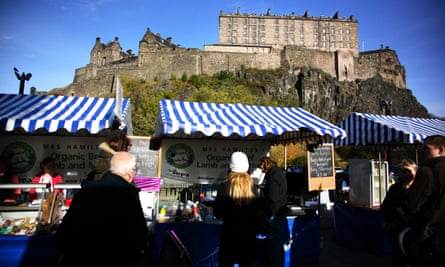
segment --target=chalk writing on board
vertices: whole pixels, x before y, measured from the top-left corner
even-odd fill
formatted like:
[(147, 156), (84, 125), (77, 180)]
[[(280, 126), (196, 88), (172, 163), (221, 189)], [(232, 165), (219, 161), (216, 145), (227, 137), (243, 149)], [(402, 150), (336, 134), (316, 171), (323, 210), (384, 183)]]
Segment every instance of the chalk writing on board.
[(137, 177), (158, 177), (158, 151), (152, 150), (149, 149), (150, 143), (150, 139), (145, 137), (140, 137), (130, 136), (132, 145), (130, 151), (132, 153), (136, 155), (137, 159), (136, 167), (138, 170)]
[(309, 153), (310, 159), (310, 178), (326, 177), (330, 177), (334, 175), (333, 162), (333, 149), (331, 145), (323, 145), (314, 149), (314, 151)]

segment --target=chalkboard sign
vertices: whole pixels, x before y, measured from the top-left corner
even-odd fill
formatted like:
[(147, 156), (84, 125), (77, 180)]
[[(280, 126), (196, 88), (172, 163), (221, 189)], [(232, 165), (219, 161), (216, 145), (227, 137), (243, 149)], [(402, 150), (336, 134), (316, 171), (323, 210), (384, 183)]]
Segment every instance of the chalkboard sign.
[(159, 177), (159, 171), (158, 173), (159, 165), (159, 151), (151, 150), (149, 149), (150, 145), (150, 137), (130, 136), (129, 137), (131, 140), (132, 145), (129, 151), (137, 156), (137, 162), (136, 166), (138, 170), (137, 177)]
[(308, 151), (308, 168), (309, 190), (316, 190), (335, 189), (335, 176), (334, 159), (334, 155), (333, 144), (323, 144), (313, 149), (313, 151)]

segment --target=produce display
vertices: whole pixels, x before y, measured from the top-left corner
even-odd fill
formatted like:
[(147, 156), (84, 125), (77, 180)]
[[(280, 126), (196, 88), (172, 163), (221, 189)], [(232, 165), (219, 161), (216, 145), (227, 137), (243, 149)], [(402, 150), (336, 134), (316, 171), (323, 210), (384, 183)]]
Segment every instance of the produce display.
[(35, 233), (37, 226), (37, 220), (28, 217), (12, 219), (13, 218), (7, 218), (0, 216), (0, 234), (5, 235), (32, 235)]

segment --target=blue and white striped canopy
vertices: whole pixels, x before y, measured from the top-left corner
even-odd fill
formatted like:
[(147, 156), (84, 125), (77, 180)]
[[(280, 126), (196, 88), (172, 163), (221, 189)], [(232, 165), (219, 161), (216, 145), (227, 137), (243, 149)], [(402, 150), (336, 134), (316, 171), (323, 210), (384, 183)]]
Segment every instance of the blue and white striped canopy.
[(75, 133), (82, 129), (86, 129), (89, 133), (94, 134), (104, 129), (111, 128), (116, 122), (130, 134), (132, 130), (130, 104), (130, 99), (122, 99), (122, 110), (121, 114), (115, 114), (116, 99), (112, 98), (83, 97), (73, 96), (37, 95), (24, 95), (0, 94), (0, 129), (7, 131), (13, 131), (19, 128), (23, 128), (23, 130), (30, 133), (40, 129), (44, 129), (50, 133), (56, 132), (60, 129), (64, 129), (70, 133)]
[(358, 113), (354, 112), (341, 122), (339, 126), (347, 131), (347, 138), (334, 142), (338, 145), (366, 145), (389, 144), (407, 144), (422, 143), (425, 138), (432, 135), (445, 135), (445, 121), (437, 119), (382, 115)]
[(245, 139), (268, 140), (274, 143), (279, 143), (283, 144), (296, 142), (318, 140), (332, 140), (338, 138), (344, 138), (346, 134), (344, 130), (300, 108), (256, 106), (241, 104), (226, 104), (178, 101), (170, 100), (161, 100), (159, 103), (159, 109), (156, 127), (155, 137), (216, 137), (238, 139)]

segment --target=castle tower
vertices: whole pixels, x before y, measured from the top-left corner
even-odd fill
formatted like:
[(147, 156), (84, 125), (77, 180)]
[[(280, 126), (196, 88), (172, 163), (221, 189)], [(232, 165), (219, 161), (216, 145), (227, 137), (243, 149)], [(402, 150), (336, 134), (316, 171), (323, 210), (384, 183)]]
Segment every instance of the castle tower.
[(100, 37), (96, 37), (96, 41), (94, 46), (90, 54), (90, 63), (99, 66), (103, 66), (109, 63), (120, 60), (122, 57), (122, 48), (120, 45), (118, 37), (115, 37), (114, 41), (107, 44), (101, 43)]

